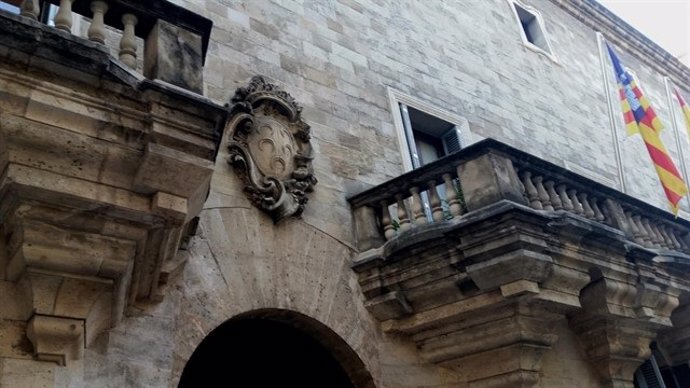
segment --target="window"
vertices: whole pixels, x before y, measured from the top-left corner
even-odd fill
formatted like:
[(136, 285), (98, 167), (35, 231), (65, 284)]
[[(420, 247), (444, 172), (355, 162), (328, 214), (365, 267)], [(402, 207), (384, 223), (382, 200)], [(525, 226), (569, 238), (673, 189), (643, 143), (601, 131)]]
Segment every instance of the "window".
[(416, 168), (432, 162), (442, 157), (457, 151), (462, 147), (460, 129), (454, 124), (399, 102), (399, 107), (402, 118), (405, 135), (411, 158), (413, 167)]
[[(40, 21), (54, 27), (53, 19), (58, 10), (57, 6), (41, 0), (39, 1), (40, 13)], [(0, 0), (0, 11), (7, 11), (16, 14), (20, 14), (21, 10), (20, 7), (21, 1), (19, 0), (10, 1), (6, 0)]]
[[(400, 147), (403, 166), (403, 171), (409, 171), (435, 161), (445, 156), (455, 152), (475, 141), (481, 140), (470, 132), (468, 122), (465, 118), (460, 117), (389, 88), (389, 97), (392, 111), (394, 115), (394, 122)], [(427, 217), (431, 220), (431, 211), (426, 191), (422, 192), (421, 197)], [(445, 186), (442, 184), (436, 187), (440, 198), (445, 198)], [(445, 200), (442, 206), (446, 207)]]
[(470, 132), (468, 123), (466, 119), (389, 88), (389, 97), (401, 153), (404, 171), (409, 171), (413, 169), (432, 162), (442, 157), (457, 151), (477, 139)]
[(523, 42), (526, 46), (537, 51), (539, 51), (547, 55), (553, 59), (553, 55), (540, 14), (526, 6), (524, 6), (513, 0), (509, 0), (512, 6), (515, 15), (520, 25), (520, 30)]
[(5, 11), (12, 12), (10, 13), (18, 14), (20, 13), (19, 2), (11, 1), (10, 0), (9, 4), (4, 2), (0, 2), (0, 10)]

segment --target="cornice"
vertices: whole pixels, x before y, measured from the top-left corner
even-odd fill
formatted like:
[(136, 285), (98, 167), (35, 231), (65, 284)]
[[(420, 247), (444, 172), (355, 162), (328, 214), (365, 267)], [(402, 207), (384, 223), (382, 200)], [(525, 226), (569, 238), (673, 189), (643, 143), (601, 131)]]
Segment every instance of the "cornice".
[(687, 90), (690, 88), (690, 69), (678, 59), (655, 43), (639, 31), (614, 14), (595, 0), (550, 0), (555, 4), (589, 27), (602, 33), (606, 39), (622, 50), (634, 56), (660, 73), (667, 76), (679, 86)]

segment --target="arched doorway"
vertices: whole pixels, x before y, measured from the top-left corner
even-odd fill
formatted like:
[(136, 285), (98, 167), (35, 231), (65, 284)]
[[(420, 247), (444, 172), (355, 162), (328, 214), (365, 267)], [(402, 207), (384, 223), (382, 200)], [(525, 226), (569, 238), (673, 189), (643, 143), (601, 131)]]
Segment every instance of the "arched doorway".
[(355, 353), (339, 336), (317, 321), (304, 315), (284, 310), (260, 310), (240, 315), (225, 322), (211, 332), (196, 349), (184, 368), (178, 388), (267, 388), (271, 387), (338, 388), (374, 388), (373, 382), (363, 363)]

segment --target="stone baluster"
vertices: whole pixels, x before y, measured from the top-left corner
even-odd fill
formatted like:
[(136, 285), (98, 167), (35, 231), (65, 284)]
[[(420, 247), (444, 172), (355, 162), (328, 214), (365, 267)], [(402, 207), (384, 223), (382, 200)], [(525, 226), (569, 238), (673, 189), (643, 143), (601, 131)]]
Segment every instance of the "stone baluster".
[(454, 185), (451, 174), (446, 173), (442, 177), (445, 183), (446, 198), (449, 208), (450, 212), (453, 217), (459, 217), (462, 213), (462, 207), (458, 198), (458, 194)]
[(563, 204), (559, 196), (554, 188), (555, 184), (553, 181), (549, 180), (544, 183), (544, 186), (547, 192), (550, 199), (550, 202), (554, 210), (559, 210), (563, 209)]
[(411, 229), (411, 225), (407, 210), (406, 209), (402, 194), (398, 194), (395, 196), (397, 203), (397, 212), (399, 223), (399, 230), (401, 233)]
[(423, 225), (428, 223), (428, 221), (424, 209), (422, 201), (420, 196), (418, 187), (413, 187), (409, 189), (412, 196), (411, 201), (411, 208), (414, 224), (419, 225)]
[(563, 209), (569, 211), (573, 211), (574, 209), (572, 202), (568, 196), (566, 192), (566, 186), (563, 184), (561, 184), (556, 187), (557, 191), (561, 200), (563, 207)]
[(427, 182), (428, 187), (429, 199), (432, 214), (432, 218), (434, 222), (438, 222), (443, 221), (444, 218), (443, 209), (440, 198), (437, 191), (436, 183), (433, 179)]
[(384, 232), (384, 236), (387, 241), (395, 236), (395, 229), (392, 223), (388, 204), (384, 201), (382, 201), (381, 204), (382, 217), (381, 220), (383, 227)]
[(604, 222), (606, 218), (599, 206), (597, 198), (591, 197), (590, 200), (591, 207), (594, 213), (594, 219), (600, 222)]
[(567, 192), (573, 206), (573, 212), (579, 215), (583, 215), (584, 213), (584, 209), (577, 196), (577, 191), (574, 189), (568, 189)]
[(533, 181), (535, 186), (537, 190), (538, 196), (544, 210), (554, 211), (554, 209), (551, 203), (549, 195), (543, 184), (543, 176), (536, 176)]
[(64, 31), (71, 32), (72, 22), (72, 15), (71, 11), (72, 5), (72, 0), (60, 0), (59, 10), (55, 16), (54, 21), (56, 28)]
[(135, 27), (138, 20), (134, 14), (124, 14), (122, 17), (122, 21), (124, 28), (120, 45), (119, 60), (132, 69), (136, 68), (136, 60), (137, 56), (136, 51)]
[(648, 219), (645, 219), (645, 220), (649, 226), (649, 228), (651, 232), (654, 243), (659, 247), (665, 247), (665, 241), (664, 241), (662, 236), (660, 233), (656, 224)]
[(531, 171), (521, 171), (521, 176), (522, 182), (525, 188), (525, 192), (527, 196), (528, 201), (531, 207), (538, 210), (543, 210), (543, 207), (539, 197), (539, 193), (537, 189), (533, 183), (531, 179)]
[(675, 230), (674, 236), (675, 234), (676, 239), (679, 243), (680, 247), (679, 249), (684, 252), (686, 252), (686, 253), (690, 251), (690, 247), (687, 242), (684, 236), (688, 234), (684, 232), (679, 230)]
[(640, 216), (636, 214), (632, 216), (634, 224), (638, 231), (640, 238), (641, 242), (636, 238), (636, 242), (646, 246), (651, 245), (651, 239), (647, 230), (644, 226)]
[(635, 242), (641, 245), (645, 245), (644, 235), (639, 225), (639, 221), (635, 218), (639, 216), (633, 215), (629, 210), (624, 213), (626, 217)]
[[(527, 194), (525, 185), (524, 184), (521, 179), (519, 179), (517, 180), (519, 187), (520, 191), (522, 194), (525, 200), (529, 203), (529, 198)], [(516, 168), (515, 171), (518, 176), (521, 176), (522, 172), (522, 170)]]
[(89, 40), (97, 42), (105, 45), (105, 35), (106, 33), (104, 21), (104, 16), (108, 9), (108, 5), (105, 1), (97, 0), (91, 2), (91, 10), (93, 14), (92, 22), (88, 30), (88, 36)]
[(668, 249), (676, 249), (675, 244), (671, 237), (670, 236), (667, 229), (665, 225), (657, 225), (657, 229), (659, 232), (662, 238), (663, 242), (663, 246)]
[(23, 0), (20, 6), (20, 15), (24, 16), (34, 20), (38, 20), (38, 18), (40, 11), (39, 0)]
[(676, 249), (682, 249), (682, 245), (680, 241), (677, 237), (676, 234), (676, 230), (672, 228), (667, 226), (666, 229), (667, 233), (670, 238), (672, 242), (673, 247)]
[(645, 220), (648, 226), (652, 236), (653, 241), (657, 247), (664, 247), (664, 242), (658, 230), (656, 225), (652, 221), (647, 218)]
[(661, 247), (659, 246), (657, 237), (654, 234), (647, 218), (644, 218), (640, 217), (640, 221), (643, 229), (646, 233), (649, 243), (650, 246), (655, 247)]
[(583, 208), (583, 214), (586, 218), (590, 219), (594, 219), (595, 214), (589, 203), (587, 193), (580, 193), (577, 195)]

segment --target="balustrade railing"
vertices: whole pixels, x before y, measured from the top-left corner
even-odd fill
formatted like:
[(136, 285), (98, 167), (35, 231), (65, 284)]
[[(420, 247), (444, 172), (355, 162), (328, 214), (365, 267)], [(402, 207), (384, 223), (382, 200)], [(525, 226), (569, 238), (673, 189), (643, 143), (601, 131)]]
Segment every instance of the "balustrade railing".
[[(494, 140), (489, 139), (475, 144), (463, 150), (403, 175), (349, 198), (355, 217), (356, 236), (361, 250), (374, 248), (413, 229), (432, 224), (460, 219), (469, 211), (477, 210), (501, 200), (509, 200), (543, 212), (565, 212), (621, 230), (632, 241), (649, 248), (674, 250), (690, 254), (690, 222), (674, 218), (671, 214), (604, 185)], [(444, 189), (445, 193), (439, 196), (439, 189)]]
[[(370, 224), (368, 233), (373, 233), (372, 237), (376, 240), (376, 230), (381, 228), (383, 240), (387, 241), (415, 227), (436, 223), (460, 217), (466, 212), (458, 170), (459, 162), (454, 163), (446, 158), (444, 163), (436, 162), (425, 166), (396, 178), (361, 194), (354, 196), (349, 199), (356, 212), (363, 212), (370, 215), (363, 215)], [(374, 214), (377, 220), (371, 219)], [(358, 226), (363, 227), (361, 221)]]
[(120, 32), (120, 40), (117, 49), (118, 59), (129, 68), (137, 70), (138, 56), (137, 52), (143, 52), (143, 75), (151, 79), (159, 79), (200, 94), (203, 90), (202, 77), (204, 62), (212, 25), (210, 20), (169, 2), (161, 0), (140, 1), (136, 0), (32, 0), (13, 1), (0, 0), (2, 2), (19, 7), (20, 15), (33, 20), (48, 20), (40, 13), (47, 12), (49, 8), (43, 5), (53, 5), (58, 7), (57, 12), (52, 20), (56, 29), (71, 33), (75, 15), (79, 15), (92, 19), (85, 38), (102, 45), (106, 44), (107, 26)]

